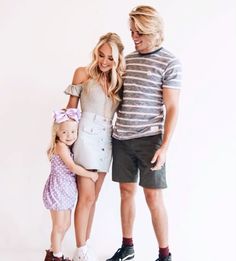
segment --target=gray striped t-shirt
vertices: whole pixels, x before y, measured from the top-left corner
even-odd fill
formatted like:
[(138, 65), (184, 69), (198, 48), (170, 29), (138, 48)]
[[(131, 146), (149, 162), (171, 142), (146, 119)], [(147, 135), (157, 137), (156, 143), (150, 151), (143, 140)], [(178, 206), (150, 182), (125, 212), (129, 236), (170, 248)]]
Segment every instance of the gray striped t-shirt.
[(123, 92), (123, 96), (122, 101), (117, 113), (117, 116), (113, 132), (113, 137), (120, 140), (124, 140), (142, 137), (155, 135), (163, 132), (164, 122), (164, 105), (162, 92), (163, 88), (168, 88), (179, 89), (181, 85), (181, 65), (174, 55), (173, 55), (163, 47), (151, 53), (141, 54), (136, 51), (126, 56), (126, 72), (124, 77)]

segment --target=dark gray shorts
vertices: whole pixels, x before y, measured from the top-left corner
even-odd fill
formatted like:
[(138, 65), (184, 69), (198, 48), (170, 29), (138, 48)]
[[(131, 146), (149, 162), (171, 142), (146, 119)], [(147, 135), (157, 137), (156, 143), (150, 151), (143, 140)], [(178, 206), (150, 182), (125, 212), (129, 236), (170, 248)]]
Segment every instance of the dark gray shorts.
[(122, 140), (112, 139), (113, 164), (112, 165), (112, 180), (116, 182), (125, 183), (135, 183), (139, 180), (139, 185), (145, 188), (153, 188), (160, 189), (168, 187), (166, 183), (165, 165), (159, 170), (152, 171), (150, 168), (152, 167), (151, 160), (153, 157), (156, 150), (161, 146), (162, 142), (162, 134), (157, 135), (145, 137), (132, 139), (128, 140)]

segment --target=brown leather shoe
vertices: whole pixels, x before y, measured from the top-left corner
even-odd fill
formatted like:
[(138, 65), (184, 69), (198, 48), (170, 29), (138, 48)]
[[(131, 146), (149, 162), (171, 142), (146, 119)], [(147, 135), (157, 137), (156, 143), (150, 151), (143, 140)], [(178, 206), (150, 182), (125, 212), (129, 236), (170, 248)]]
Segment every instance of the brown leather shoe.
[(46, 255), (44, 261), (72, 261), (68, 258), (64, 258), (64, 256), (60, 257), (55, 257), (53, 256), (53, 252), (49, 250), (46, 250)]
[(53, 252), (49, 250), (46, 250), (46, 255), (44, 261), (52, 261), (53, 256)]

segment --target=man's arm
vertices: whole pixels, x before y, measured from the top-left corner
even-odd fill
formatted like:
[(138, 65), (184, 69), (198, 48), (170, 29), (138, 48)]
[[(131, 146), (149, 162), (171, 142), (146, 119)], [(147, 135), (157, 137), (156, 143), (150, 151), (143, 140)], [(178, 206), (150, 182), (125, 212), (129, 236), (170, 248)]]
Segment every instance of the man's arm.
[(173, 89), (169, 88), (163, 88), (163, 98), (166, 111), (166, 115), (164, 125), (164, 130), (163, 141), (161, 147), (156, 151), (152, 160), (151, 163), (155, 163), (155, 166), (151, 169), (154, 170), (158, 170), (162, 167), (166, 160), (166, 153), (173, 133), (176, 125), (178, 115), (179, 101), (179, 96), (180, 90)]

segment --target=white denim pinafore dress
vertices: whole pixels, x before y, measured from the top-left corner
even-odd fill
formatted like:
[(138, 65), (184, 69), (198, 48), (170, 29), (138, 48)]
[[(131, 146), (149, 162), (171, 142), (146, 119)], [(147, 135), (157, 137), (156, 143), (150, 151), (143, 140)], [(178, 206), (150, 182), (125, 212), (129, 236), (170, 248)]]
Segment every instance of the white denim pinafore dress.
[(65, 91), (65, 94), (80, 97), (81, 117), (79, 124), (78, 137), (73, 146), (74, 162), (86, 168), (96, 170), (99, 172), (108, 172), (111, 163), (112, 155), (112, 144), (111, 140), (112, 130), (112, 121), (115, 112), (118, 106), (118, 102), (113, 103), (111, 98), (107, 97), (101, 86), (96, 81), (92, 79), (83, 84), (69, 85)]

